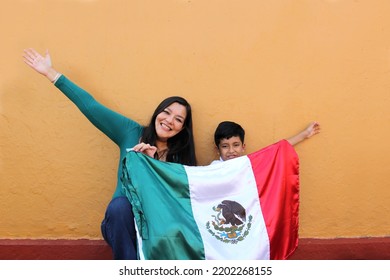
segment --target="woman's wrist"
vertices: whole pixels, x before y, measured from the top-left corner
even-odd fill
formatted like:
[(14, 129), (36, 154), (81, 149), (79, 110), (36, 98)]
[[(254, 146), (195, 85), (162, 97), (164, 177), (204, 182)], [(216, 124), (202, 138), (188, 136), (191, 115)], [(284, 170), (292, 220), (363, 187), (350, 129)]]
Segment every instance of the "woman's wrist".
[(52, 83), (55, 83), (60, 76), (62, 75), (54, 69), (52, 68), (50, 68), (47, 73), (46, 76)]

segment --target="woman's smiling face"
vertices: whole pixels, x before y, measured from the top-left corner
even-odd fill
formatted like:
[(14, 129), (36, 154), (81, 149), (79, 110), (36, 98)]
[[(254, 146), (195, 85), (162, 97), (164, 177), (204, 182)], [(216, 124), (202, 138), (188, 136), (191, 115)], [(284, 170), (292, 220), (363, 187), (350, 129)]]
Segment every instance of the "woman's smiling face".
[(187, 114), (185, 106), (178, 103), (174, 102), (163, 110), (162, 112), (157, 115), (155, 122), (155, 127), (157, 136), (159, 141), (166, 141), (170, 138), (176, 135), (184, 128), (184, 124)]

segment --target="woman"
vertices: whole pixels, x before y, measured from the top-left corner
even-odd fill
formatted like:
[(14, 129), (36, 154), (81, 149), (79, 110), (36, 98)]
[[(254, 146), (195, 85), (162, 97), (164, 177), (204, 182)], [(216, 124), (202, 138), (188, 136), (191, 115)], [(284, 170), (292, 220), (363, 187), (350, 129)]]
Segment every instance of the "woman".
[(70, 81), (52, 67), (51, 58), (48, 52), (43, 56), (31, 48), (24, 50), (24, 62), (39, 73), (47, 78), (72, 101), (93, 124), (119, 146), (120, 154), (116, 188), (112, 199), (107, 208), (101, 227), (103, 237), (112, 249), (114, 259), (137, 259), (136, 246), (136, 235), (133, 215), (131, 205), (122, 192), (122, 187), (120, 177), (122, 173), (122, 160), (126, 153), (126, 149), (132, 147), (136, 151), (144, 153), (162, 161), (174, 162), (192, 166), (196, 165), (196, 160), (192, 126), (192, 118), (191, 107), (185, 99), (177, 96), (169, 97), (161, 102), (153, 114), (149, 125), (145, 127), (130, 119), (109, 109), (96, 101), (91, 95)]

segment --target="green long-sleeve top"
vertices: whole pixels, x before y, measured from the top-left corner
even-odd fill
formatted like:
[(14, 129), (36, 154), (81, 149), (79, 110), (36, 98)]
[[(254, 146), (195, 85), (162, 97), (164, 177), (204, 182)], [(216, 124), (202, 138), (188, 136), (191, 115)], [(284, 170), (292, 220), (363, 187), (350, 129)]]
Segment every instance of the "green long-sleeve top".
[(122, 159), (125, 157), (127, 148), (131, 148), (138, 144), (144, 127), (132, 120), (116, 112), (115, 112), (96, 101), (94, 97), (62, 75), (55, 83), (55, 86), (64, 93), (97, 128), (110, 138), (113, 142), (117, 144), (120, 150), (120, 156), (118, 164), (117, 179), (116, 188), (113, 197), (123, 196), (122, 189), (122, 184), (120, 178), (122, 171)]

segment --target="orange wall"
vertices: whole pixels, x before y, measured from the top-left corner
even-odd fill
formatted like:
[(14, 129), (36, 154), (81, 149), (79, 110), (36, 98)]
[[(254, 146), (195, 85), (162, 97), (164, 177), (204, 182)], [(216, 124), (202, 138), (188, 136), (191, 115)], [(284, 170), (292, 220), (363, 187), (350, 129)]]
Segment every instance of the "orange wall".
[(113, 192), (118, 153), (116, 146), (81, 115), (74, 105), (46, 80), (25, 66), (21, 57), (23, 48), (33, 47), (42, 52), (49, 47), (55, 67), (86, 89), (107, 106), (145, 124), (158, 103), (168, 95), (181, 95), (187, 98), (193, 105), (197, 151), (201, 164), (208, 164), (215, 156), (212, 140), (213, 129), (222, 120), (235, 120), (245, 127), (247, 134), (247, 151), (251, 152), (297, 132), (314, 119), (322, 124), (322, 133), (296, 147), (301, 160), (301, 186), (300, 237), (328, 238), (339, 237), (390, 236), (390, 151), (389, 147), (390, 127), (390, 1), (350, 0), (275, 0), (271, 1), (205, 0), (141, 0), (2, 0), (0, 13), (1, 58), (0, 69), (0, 238), (82, 238), (101, 239), (100, 222)]

